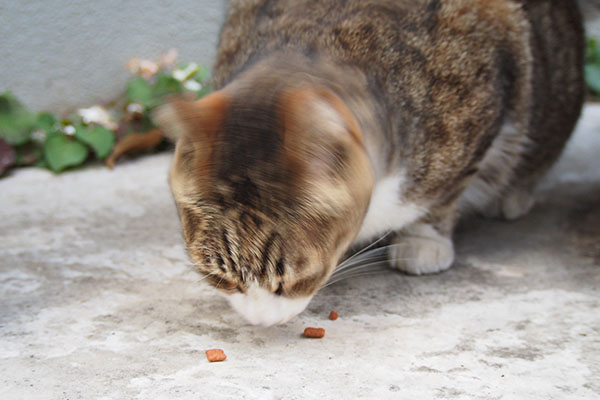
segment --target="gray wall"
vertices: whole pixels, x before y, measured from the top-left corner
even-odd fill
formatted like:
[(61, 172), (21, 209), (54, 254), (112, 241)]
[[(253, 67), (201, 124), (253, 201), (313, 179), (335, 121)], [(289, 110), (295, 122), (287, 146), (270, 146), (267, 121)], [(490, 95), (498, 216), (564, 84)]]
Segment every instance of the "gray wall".
[(580, 8), (586, 22), (586, 26), (587, 34), (595, 37), (600, 40), (600, 0), (579, 0)]
[[(212, 64), (217, 36), (225, 8), (225, 0), (178, 0), (174, 1), (144, 0), (133, 1), (121, 0), (0, 0), (0, 91), (11, 90), (32, 109), (62, 112), (112, 98), (122, 90), (129, 75), (123, 64), (133, 56), (154, 59), (173, 46), (179, 50), (179, 61), (198, 61), (208, 66)], [(600, 38), (600, 0), (581, 0), (591, 33)]]
[(178, 48), (180, 61), (197, 61), (210, 66), (213, 59), (217, 36), (225, 8), (225, 0), (182, 0), (172, 1), (146, 0), (131, 1), (125, 0), (0, 0), (0, 92), (11, 90), (27, 105), (35, 110), (49, 110), (61, 112), (112, 98), (122, 90), (129, 74), (124, 65), (132, 56), (154, 59), (171, 48)]

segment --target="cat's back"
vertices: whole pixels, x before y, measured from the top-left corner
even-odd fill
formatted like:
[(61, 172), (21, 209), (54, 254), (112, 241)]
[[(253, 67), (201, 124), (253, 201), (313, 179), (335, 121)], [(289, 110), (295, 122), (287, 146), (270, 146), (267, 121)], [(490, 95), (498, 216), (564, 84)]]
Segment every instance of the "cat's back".
[[(480, 53), (481, 47), (492, 48), (494, 43), (502, 39), (521, 41), (526, 18), (521, 9), (521, 2), (513, 0), (497, 0), (492, 2), (483, 0), (234, 0), (229, 2), (226, 22), (222, 29), (214, 74), (216, 88), (222, 87), (248, 65), (272, 52), (290, 50), (302, 52), (307, 55), (325, 55), (336, 60), (368, 68), (386, 85), (385, 77), (406, 67), (422, 68), (424, 63), (444, 62), (458, 65), (466, 60), (457, 60), (457, 56), (480, 58), (488, 55)], [(444, 60), (435, 60), (435, 54), (444, 56)]]

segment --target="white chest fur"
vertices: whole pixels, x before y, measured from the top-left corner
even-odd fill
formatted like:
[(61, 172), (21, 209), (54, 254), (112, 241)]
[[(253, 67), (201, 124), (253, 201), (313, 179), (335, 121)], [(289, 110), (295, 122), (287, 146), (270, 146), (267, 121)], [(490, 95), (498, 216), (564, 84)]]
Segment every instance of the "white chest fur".
[(399, 175), (388, 176), (378, 181), (374, 188), (369, 207), (361, 228), (355, 240), (355, 244), (375, 239), (388, 231), (395, 230), (399, 230), (414, 222), (425, 213), (425, 210), (414, 203), (404, 201), (402, 197), (404, 184), (406, 180), (404, 174), (397, 174)]

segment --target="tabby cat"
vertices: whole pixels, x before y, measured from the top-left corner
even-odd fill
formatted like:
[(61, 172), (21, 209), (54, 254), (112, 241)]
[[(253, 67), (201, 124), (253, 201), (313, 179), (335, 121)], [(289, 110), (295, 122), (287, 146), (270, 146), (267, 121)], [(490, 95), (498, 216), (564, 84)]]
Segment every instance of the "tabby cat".
[(575, 0), (231, 0), (221, 33), (213, 75), (215, 92), (197, 102), (174, 101), (158, 109), (155, 116), (163, 130), (178, 140), (169, 179), (180, 217), (188, 253), (198, 269), (251, 324), (271, 325), (285, 322), (302, 311), (315, 293), (326, 283), (351, 245), (371, 242), (387, 232), (394, 232), (388, 256), (390, 265), (411, 274), (435, 273), (450, 268), (455, 257), (451, 235), (460, 212), (472, 211), (495, 217), (518, 218), (532, 208), (534, 185), (560, 153), (580, 114), (584, 90), (582, 81), (583, 35), (580, 15)]

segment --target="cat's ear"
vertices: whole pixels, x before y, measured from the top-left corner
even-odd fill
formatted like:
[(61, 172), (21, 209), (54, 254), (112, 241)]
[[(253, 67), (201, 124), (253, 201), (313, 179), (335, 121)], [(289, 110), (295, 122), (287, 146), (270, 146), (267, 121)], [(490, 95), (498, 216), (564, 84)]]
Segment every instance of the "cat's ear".
[(364, 145), (362, 132), (359, 123), (347, 105), (335, 94), (325, 89), (301, 88), (287, 91), (280, 106), (283, 113), (283, 131), (282, 135), (284, 148), (283, 154), (289, 166), (304, 183), (303, 192), (313, 206), (332, 215), (338, 215), (339, 210), (355, 205), (357, 197), (364, 198), (371, 192), (373, 184), (373, 171)]
[(327, 89), (299, 88), (287, 91), (284, 95), (281, 105), (283, 113), (283, 140), (288, 160), (309, 173), (312, 178), (338, 176), (344, 173), (354, 155), (358, 153), (364, 153), (363, 138), (360, 126), (353, 114), (340, 98)]
[(174, 100), (154, 110), (152, 114), (153, 119), (157, 124), (165, 136), (174, 141), (184, 138), (193, 139), (195, 138), (200, 139), (213, 137), (218, 130), (223, 120), (229, 104), (229, 99), (223, 92), (217, 91), (202, 98), (196, 101)]
[(325, 133), (343, 139), (351, 139), (362, 146), (363, 142), (362, 132), (356, 118), (341, 99), (329, 90), (318, 88), (296, 88), (286, 92), (283, 99), (284, 120), (287, 127), (293, 130), (298, 129), (302, 132), (315, 132)]

